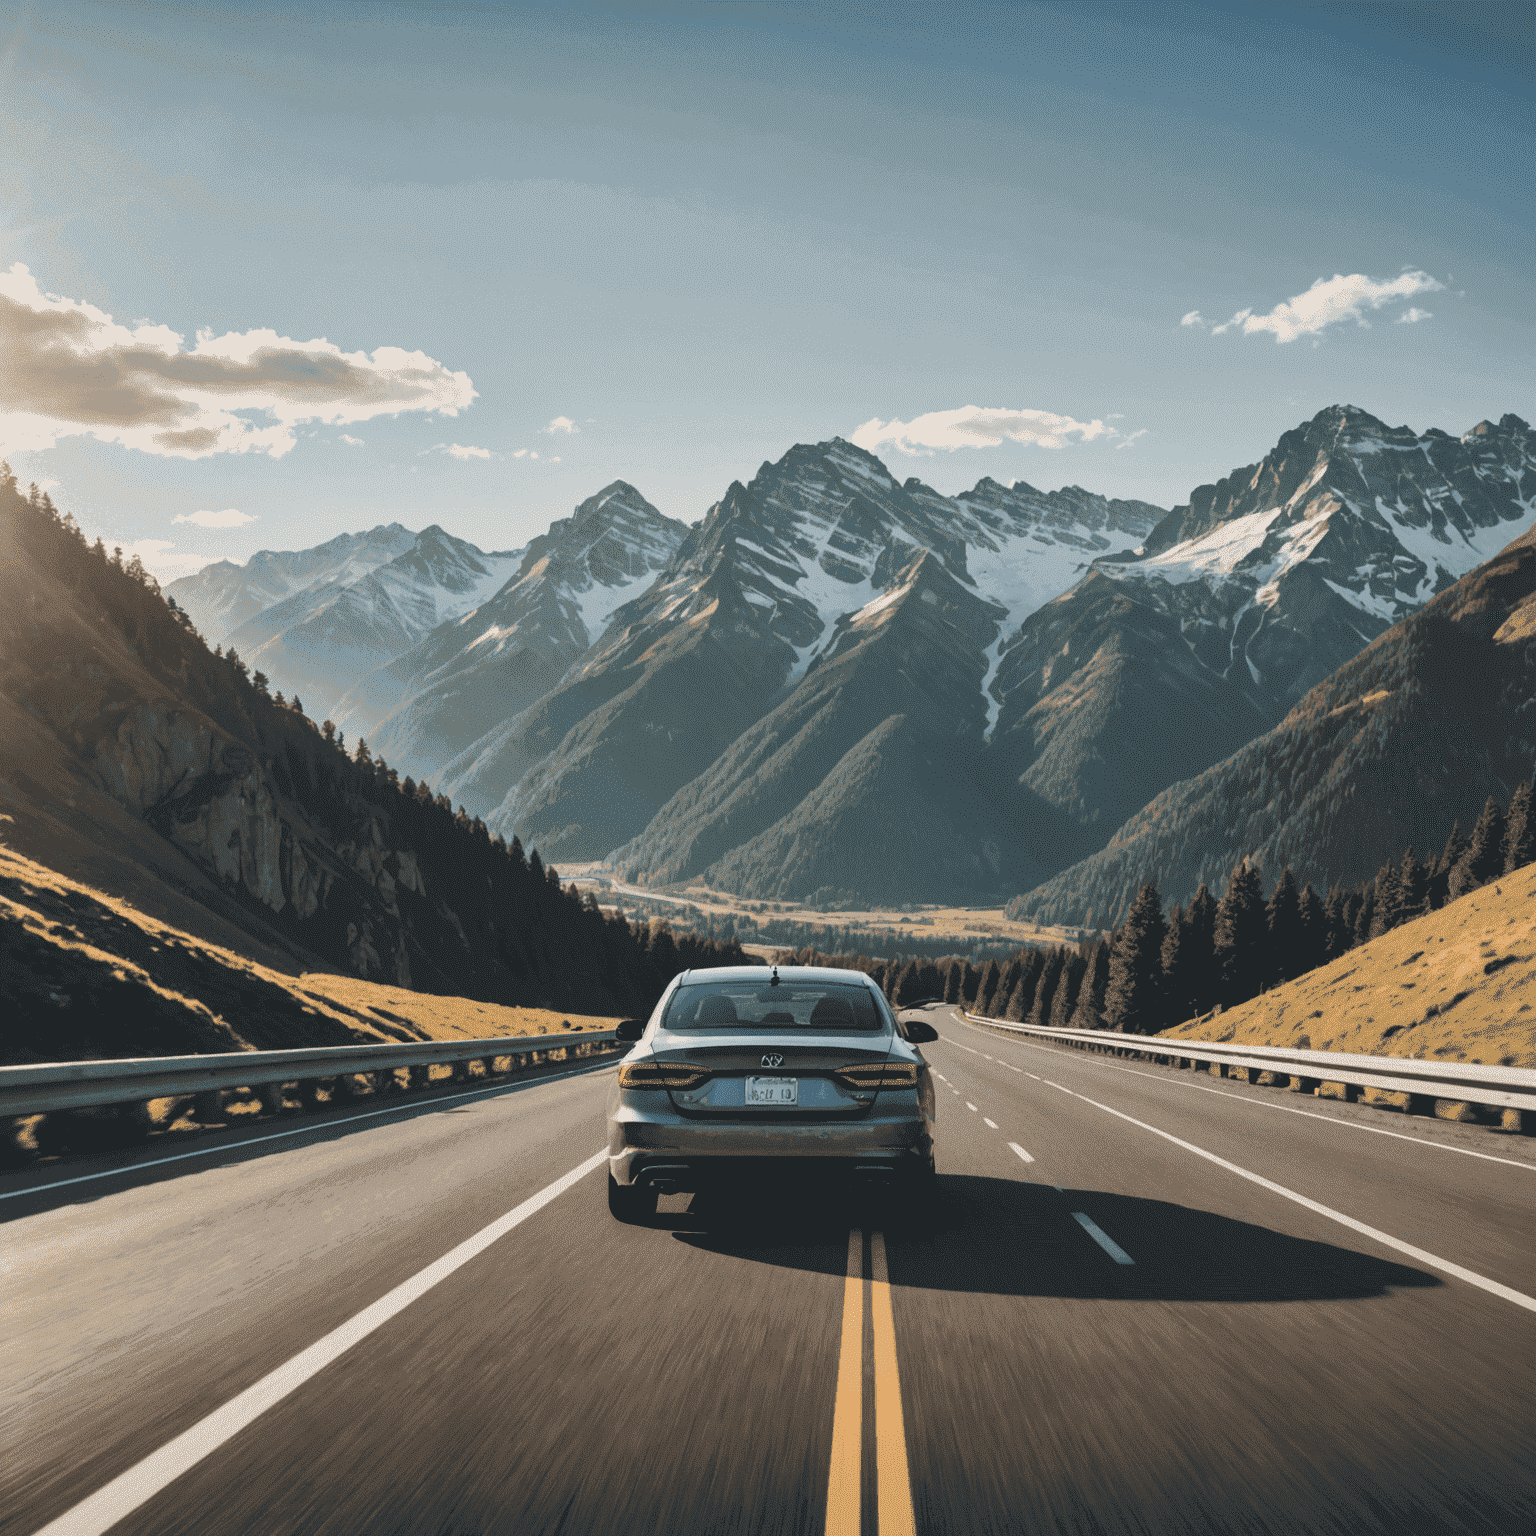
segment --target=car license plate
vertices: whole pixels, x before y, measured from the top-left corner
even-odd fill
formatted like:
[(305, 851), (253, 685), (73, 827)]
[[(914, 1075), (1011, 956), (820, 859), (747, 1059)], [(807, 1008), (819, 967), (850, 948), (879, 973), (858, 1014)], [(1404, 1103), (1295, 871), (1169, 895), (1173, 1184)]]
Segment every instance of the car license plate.
[(775, 1077), (747, 1077), (745, 1081), (745, 1104), (750, 1105), (796, 1106), (798, 1102), (798, 1079)]

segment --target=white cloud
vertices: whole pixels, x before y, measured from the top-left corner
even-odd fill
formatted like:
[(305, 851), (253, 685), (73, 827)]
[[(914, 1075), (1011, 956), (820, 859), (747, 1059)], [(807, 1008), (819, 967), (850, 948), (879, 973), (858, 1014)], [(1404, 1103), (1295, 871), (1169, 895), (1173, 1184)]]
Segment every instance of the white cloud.
[(1202, 315), (1198, 310), (1191, 310), (1181, 318), (1180, 325), (1184, 327), (1201, 326), (1206, 324)]
[(1420, 270), (1411, 270), (1390, 281), (1378, 281), (1360, 273), (1316, 280), (1306, 292), (1282, 302), (1267, 314), (1255, 314), (1252, 308), (1242, 309), (1225, 322), (1211, 329), (1214, 336), (1236, 328), (1245, 334), (1272, 333), (1279, 344), (1305, 336), (1315, 336), (1330, 326), (1349, 319), (1367, 328), (1366, 310), (1374, 311), (1391, 302), (1421, 293), (1442, 290), (1444, 285)]
[(909, 422), (870, 420), (853, 432), (851, 442), (871, 453), (887, 442), (904, 454), (926, 456), (937, 450), (998, 446), (1006, 439), (1054, 449), (1064, 447), (1074, 439), (1082, 443), (1103, 435), (1116, 435), (1101, 419), (1085, 424), (1063, 415), (1038, 410), (966, 407), (953, 410), (927, 413)]
[(341, 442), (350, 446), (364, 446), (364, 440), (344, 433), (339, 436)]
[(1432, 317), (1432, 312), (1413, 306), (1399, 316), (1396, 324), (1413, 324)]
[(490, 450), (479, 447), (462, 445), (456, 443), (446, 446), (447, 453), (459, 460), (467, 460), (473, 458), (488, 460), (492, 457)]
[(0, 411), (0, 447), (11, 451), (49, 449), (62, 437), (81, 434), (158, 455), (196, 459), (219, 453), (263, 452), (278, 458), (295, 446), (297, 424), (343, 425), (414, 410), (454, 417), (477, 396), (470, 378), (420, 353), (389, 346), (348, 354), (322, 337), (299, 343), (268, 328), (221, 335), (200, 331), (192, 348), (172, 329), (142, 321), (126, 327), (92, 304), (44, 293), (23, 263), (0, 273), (0, 354), (5, 357), (4, 407)]
[(1135, 431), (1115, 446), (1117, 452), (1132, 447), (1138, 439), (1148, 435), (1150, 429), (1143, 428)]
[(256, 516), (231, 508), (220, 511), (198, 510), (191, 514), (178, 514), (172, 520), (173, 524), (189, 524), (208, 529), (220, 529), (241, 527), (258, 520)]
[(548, 426), (543, 430), (547, 434), (563, 433), (568, 434), (578, 433), (580, 429), (571, 418), (564, 416), (558, 416), (551, 420)]
[(526, 457), (536, 461), (540, 456), (536, 450), (531, 450), (524, 448), (513, 451), (512, 457), (519, 459)]

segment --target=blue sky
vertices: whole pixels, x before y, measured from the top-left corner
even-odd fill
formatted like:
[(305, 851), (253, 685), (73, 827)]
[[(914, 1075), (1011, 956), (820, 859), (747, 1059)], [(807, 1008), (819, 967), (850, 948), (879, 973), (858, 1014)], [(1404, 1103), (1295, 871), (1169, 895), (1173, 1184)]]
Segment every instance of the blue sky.
[(1354, 402), (1393, 423), (1460, 431), (1486, 416), (1536, 414), (1532, 201), (1533, 8), (1527, 4), (882, 6), (83, 5), (0, 8), (0, 297), (51, 324), (74, 362), (137, 369), (108, 409), (42, 349), (0, 374), (0, 439), (24, 480), (50, 481), (91, 532), (144, 548), (164, 576), (206, 559), (298, 546), (381, 521), (440, 524), (486, 548), (516, 547), (612, 478), (628, 478), (665, 512), (689, 520), (792, 443), (862, 433), (893, 469), (953, 492), (987, 475), (1176, 504), (1329, 403)]

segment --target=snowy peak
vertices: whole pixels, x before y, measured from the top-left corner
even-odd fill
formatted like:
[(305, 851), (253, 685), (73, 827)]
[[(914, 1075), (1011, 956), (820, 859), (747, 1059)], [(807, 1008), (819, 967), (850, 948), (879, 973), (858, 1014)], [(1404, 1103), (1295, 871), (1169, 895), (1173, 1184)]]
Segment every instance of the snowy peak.
[(1353, 406), (1333, 406), (1283, 437), (1264, 461), (1193, 493), (1189, 506), (1174, 509), (1147, 540), (1143, 559), (1103, 567), (1122, 579), (1159, 579), (1176, 585), (1201, 580), (1211, 587), (1237, 580), (1255, 600), (1273, 607), (1285, 580), (1302, 565), (1378, 626), (1399, 620), (1494, 554), (1536, 514), (1536, 435), (1519, 417), (1505, 416), (1497, 426), (1484, 422), (1459, 439), (1433, 429), (1421, 435), (1406, 427), (1393, 428)]
[(270, 607), (317, 583), (350, 584), (410, 548), (417, 535), (397, 522), (354, 534), (345, 534), (303, 551), (258, 551), (243, 565), (223, 560), (169, 584), (166, 590), (189, 615), (211, 645), (222, 643), (230, 634)]

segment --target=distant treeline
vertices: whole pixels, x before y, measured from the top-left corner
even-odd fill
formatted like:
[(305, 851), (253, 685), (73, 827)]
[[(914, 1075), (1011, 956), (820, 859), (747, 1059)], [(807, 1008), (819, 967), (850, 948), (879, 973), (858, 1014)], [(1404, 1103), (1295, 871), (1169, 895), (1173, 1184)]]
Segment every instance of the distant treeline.
[(868, 973), (897, 1007), (933, 997), (989, 1016), (1041, 1026), (1151, 1034), (1219, 1008), (1232, 1007), (1329, 961), (1360, 944), (1536, 860), (1536, 819), (1531, 816), (1532, 784), (1519, 785), (1506, 807), (1490, 796), (1469, 839), (1455, 826), (1440, 856), (1426, 863), (1411, 848), (1358, 889), (1334, 888), (1322, 899), (1310, 884), (1300, 890), (1287, 867), (1266, 901), (1259, 869), (1242, 860), (1218, 902), (1203, 884), (1187, 908), (1177, 904), (1167, 916), (1155, 884), (1144, 885), (1126, 920), (1112, 935), (1072, 947), (1018, 951), (1005, 962), (976, 963), (964, 957), (878, 961), (862, 955), (827, 956), (812, 948), (798, 951), (782, 963), (840, 966)]
[[(586, 1012), (645, 1012), (677, 970), (746, 963), (738, 944), (674, 934), (666, 923), (635, 924), (600, 913), (595, 898), (560, 886), (558, 872), (519, 844), (490, 836), (484, 822), (374, 757), (361, 739), (349, 755), (342, 735), (307, 718), (299, 698), (286, 699), (232, 650), (209, 649), (185, 611), (165, 595), (137, 556), (87, 542), (72, 515), (59, 512), (45, 492), (21, 493), (8, 465), (0, 465), (0, 514), (29, 556), (74, 595), (98, 631), (117, 636), (168, 692), (257, 753), (276, 791), (293, 802), (333, 848), (372, 846), (376, 828), (387, 846), (415, 854), (428, 898), (398, 884), (393, 898), (418, 941), (411, 950), (413, 982), (423, 990)], [(290, 907), (279, 913), (236, 891), (261, 916), (329, 960), (347, 965), (347, 912), (325, 908), (301, 922)], [(151, 823), (177, 814), (174, 801), (147, 814)]]

